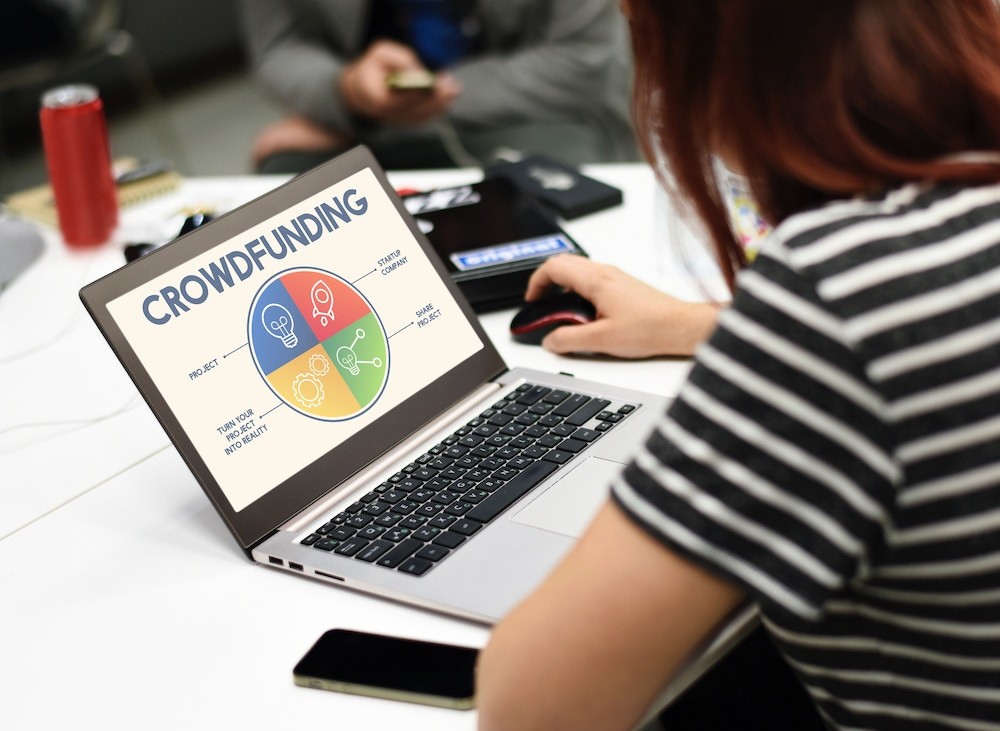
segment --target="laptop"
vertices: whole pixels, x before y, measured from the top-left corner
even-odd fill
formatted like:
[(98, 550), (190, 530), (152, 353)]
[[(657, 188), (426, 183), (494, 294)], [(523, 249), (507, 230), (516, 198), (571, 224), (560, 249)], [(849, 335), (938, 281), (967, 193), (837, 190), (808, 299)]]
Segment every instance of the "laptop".
[(83, 303), (247, 557), (271, 568), (485, 623), (497, 621), (534, 588), (569, 549), (607, 497), (609, 485), (667, 406), (663, 397), (562, 375), (506, 366), (444, 264), (390, 185), (370, 151), (360, 146), (81, 289)]

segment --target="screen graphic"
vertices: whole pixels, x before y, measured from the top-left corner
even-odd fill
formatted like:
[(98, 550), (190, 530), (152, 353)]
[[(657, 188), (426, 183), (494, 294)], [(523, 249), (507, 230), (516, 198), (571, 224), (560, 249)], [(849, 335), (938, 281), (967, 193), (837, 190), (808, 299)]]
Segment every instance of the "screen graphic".
[[(243, 510), (303, 469), (392, 412), (399, 405), (485, 347), (483, 342), (373, 171), (366, 168), (213, 245), (200, 246), (190, 257), (108, 303), (109, 311), (168, 407), (234, 510)], [(208, 226), (200, 234), (226, 229)]]
[(262, 377), (278, 398), (297, 411), (308, 416), (329, 421), (349, 419), (367, 410), (381, 395), (387, 382), (389, 369), (389, 346), (387, 336), (373, 307), (356, 288), (333, 273), (317, 269), (302, 268), (285, 271), (268, 281), (257, 294), (248, 317), (248, 336), (253, 359)]

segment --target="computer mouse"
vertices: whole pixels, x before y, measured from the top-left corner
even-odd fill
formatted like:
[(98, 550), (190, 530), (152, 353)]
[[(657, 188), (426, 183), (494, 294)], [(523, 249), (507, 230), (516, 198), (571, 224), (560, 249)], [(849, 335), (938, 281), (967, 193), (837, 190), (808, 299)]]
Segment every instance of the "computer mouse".
[(546, 335), (553, 330), (562, 326), (585, 324), (593, 321), (596, 317), (595, 307), (587, 300), (572, 291), (560, 291), (545, 295), (538, 300), (526, 302), (510, 322), (510, 332), (515, 341), (526, 344), (539, 345)]

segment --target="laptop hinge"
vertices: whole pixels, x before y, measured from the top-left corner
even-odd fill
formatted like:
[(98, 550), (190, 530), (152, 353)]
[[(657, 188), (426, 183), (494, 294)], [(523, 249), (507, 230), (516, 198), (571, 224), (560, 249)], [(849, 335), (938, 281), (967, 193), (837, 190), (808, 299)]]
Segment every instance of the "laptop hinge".
[(425, 451), (427, 443), (440, 441), (454, 431), (456, 419), (476, 407), (477, 403), (494, 401), (498, 390), (509, 387), (498, 383), (490, 382), (482, 386), (419, 430), (419, 434), (407, 439), (333, 490), (326, 496), (284, 524), (280, 530), (299, 532), (322, 515), (331, 511), (332, 507), (359, 488), (372, 485), (379, 476), (394, 473), (396, 469), (385, 467), (389, 463), (397, 465), (409, 454)]

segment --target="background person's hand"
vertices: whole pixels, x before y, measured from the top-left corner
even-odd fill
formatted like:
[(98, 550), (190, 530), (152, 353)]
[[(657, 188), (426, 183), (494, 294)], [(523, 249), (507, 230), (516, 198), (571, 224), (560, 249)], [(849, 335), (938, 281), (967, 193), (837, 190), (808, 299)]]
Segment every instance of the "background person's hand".
[(413, 125), (425, 123), (443, 115), (460, 92), (460, 86), (454, 78), (444, 73), (437, 74), (434, 86), (430, 89), (404, 90), (389, 88), (387, 78), (392, 72), (425, 70), (419, 59), (410, 47), (391, 41), (381, 40), (374, 43), (357, 60), (345, 67), (339, 79), (340, 91), (347, 105), (355, 114), (384, 123)]
[(574, 255), (560, 255), (547, 260), (531, 275), (524, 298), (530, 301), (539, 298), (552, 286), (560, 286), (571, 290), (593, 303), (598, 316), (593, 323), (556, 328), (543, 340), (542, 347), (557, 353), (592, 352), (627, 358), (639, 358), (660, 355), (691, 355), (695, 348), (713, 331), (719, 304), (686, 302), (664, 293), (614, 267)]

